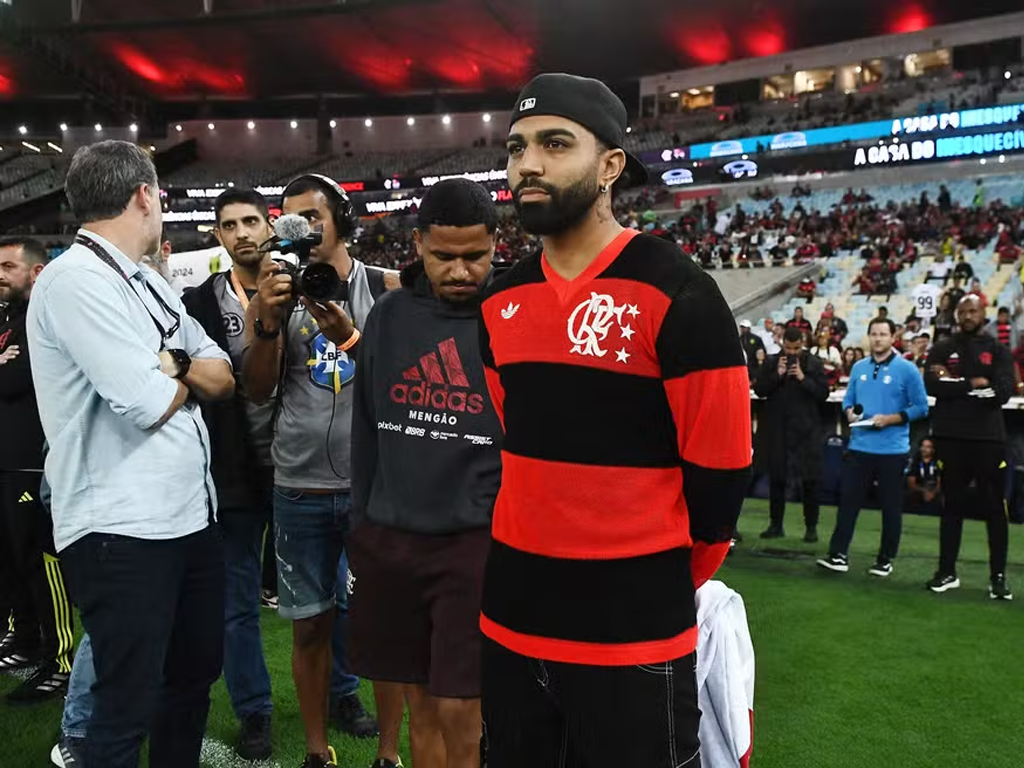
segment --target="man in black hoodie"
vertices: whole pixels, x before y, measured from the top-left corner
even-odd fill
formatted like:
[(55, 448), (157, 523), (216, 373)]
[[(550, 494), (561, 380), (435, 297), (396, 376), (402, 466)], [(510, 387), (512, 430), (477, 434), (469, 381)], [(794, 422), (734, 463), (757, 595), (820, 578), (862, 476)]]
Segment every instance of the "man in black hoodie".
[(273, 404), (253, 405), (240, 385), (245, 311), (254, 293), (264, 256), (257, 247), (272, 236), (267, 200), (254, 190), (230, 189), (221, 194), (215, 202), (216, 236), (232, 260), (232, 269), (213, 275), (200, 286), (183, 294), (182, 303), (208, 334), (232, 359), (236, 380), (235, 396), (227, 401), (203, 403), (202, 410), (211, 438), (211, 471), (218, 493), (220, 529), (224, 540), (226, 595), (224, 677), (241, 730), (237, 751), (246, 760), (268, 759), (271, 754), (271, 684), (263, 654), (260, 630), (261, 583), (263, 544), (272, 509), (273, 465), (270, 456)]
[[(490, 273), (496, 238), (497, 214), (487, 190), (465, 179), (451, 179), (435, 185), (422, 200), (414, 238), (421, 260), (402, 271), (403, 288), (382, 298), (370, 314), (361, 344), (353, 414), (352, 493), (357, 524), (351, 538), (350, 559), (354, 582), (351, 609), (351, 663), (354, 672), (369, 679), (404, 683), (410, 711), (412, 762), (418, 768), (479, 768), (481, 734), (479, 617), (484, 567), (489, 547), (491, 517), (501, 478), (499, 419), (488, 398), (478, 339), (479, 294)], [(396, 631), (395, 616), (401, 617), (400, 630)]]
[(45, 249), (38, 242), (25, 238), (1, 238), (0, 243), (0, 301), (7, 302), (7, 319), (0, 318), (0, 426), (4, 436), (0, 441), (0, 602), (13, 616), (8, 633), (8, 615), (0, 616), (0, 671), (5, 672), (36, 666), (34, 673), (6, 697), (8, 702), (26, 704), (64, 695), (71, 669), (73, 640), (72, 616), (59, 561), (55, 552), (51, 520), (39, 497), (43, 471), (43, 432), (38, 413), (25, 327), (29, 299), (33, 285), (49, 259)]
[(938, 455), (942, 465), (945, 502), (940, 531), (940, 559), (938, 572), (926, 585), (932, 592), (941, 593), (961, 586), (956, 571), (964, 518), (971, 502), (967, 487), (975, 480), (982, 514), (986, 522), (990, 557), (990, 595), (991, 599), (1010, 600), (1012, 595), (1005, 577), (1008, 548), (1008, 523), (1004, 497), (1006, 461), (1006, 431), (1002, 409), (1015, 390), (1014, 363), (1010, 350), (983, 331), (985, 311), (979, 296), (968, 294), (957, 305), (958, 333), (935, 344), (928, 356), (925, 368), (926, 389), (936, 400), (931, 416), (932, 432), (938, 443)]

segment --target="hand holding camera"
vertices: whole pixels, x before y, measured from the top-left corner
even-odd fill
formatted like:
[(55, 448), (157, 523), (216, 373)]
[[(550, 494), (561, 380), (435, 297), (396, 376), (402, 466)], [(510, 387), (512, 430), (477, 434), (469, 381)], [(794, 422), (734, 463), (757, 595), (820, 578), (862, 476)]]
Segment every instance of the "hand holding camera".
[(302, 304), (317, 322), (317, 327), (327, 340), (340, 347), (351, 339), (356, 330), (351, 320), (340, 306), (329, 301), (324, 304), (320, 304), (304, 296), (299, 299)]
[(262, 324), (267, 330), (273, 330), (279, 328), (283, 321), (286, 307), (292, 302), (293, 284), (293, 279), (291, 274), (283, 270), (280, 263), (269, 259), (261, 268), (258, 285), (259, 311), (259, 317)]

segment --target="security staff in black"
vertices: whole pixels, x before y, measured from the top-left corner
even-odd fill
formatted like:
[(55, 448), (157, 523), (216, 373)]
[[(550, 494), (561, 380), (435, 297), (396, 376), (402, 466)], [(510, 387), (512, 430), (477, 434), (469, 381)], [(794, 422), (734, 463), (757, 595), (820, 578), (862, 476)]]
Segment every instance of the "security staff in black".
[(0, 316), (0, 508), (0, 674), (32, 669), (28, 677), (3, 698), (10, 704), (31, 704), (62, 697), (66, 692), (73, 659), (74, 625), (60, 563), (54, 546), (52, 519), (41, 501), (40, 487), (43, 477), (44, 439), (32, 377), (25, 323), (33, 285), (48, 261), (47, 251), (39, 242), (25, 237), (0, 237), (0, 300), (7, 302), (6, 317)]
[(969, 505), (968, 488), (972, 480), (976, 483), (981, 511), (986, 521), (990, 556), (990, 598), (1010, 601), (1012, 595), (1005, 579), (1008, 544), (1008, 523), (1004, 497), (1006, 431), (1001, 408), (1013, 394), (1015, 383), (1012, 358), (1008, 349), (983, 332), (984, 308), (978, 296), (969, 293), (957, 305), (959, 332), (935, 345), (928, 357), (925, 374), (926, 389), (936, 400), (932, 413), (932, 430), (938, 444), (938, 455), (942, 463), (945, 503), (941, 525), (939, 570), (926, 586), (938, 594), (961, 586), (955, 570), (964, 519)]

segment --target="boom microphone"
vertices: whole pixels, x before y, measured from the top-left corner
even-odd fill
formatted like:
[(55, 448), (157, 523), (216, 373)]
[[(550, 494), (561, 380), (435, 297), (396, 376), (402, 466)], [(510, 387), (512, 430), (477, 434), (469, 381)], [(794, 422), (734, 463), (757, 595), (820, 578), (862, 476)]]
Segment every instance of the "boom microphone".
[(303, 240), (311, 234), (311, 228), (309, 222), (302, 216), (295, 214), (286, 214), (276, 220), (274, 226), (275, 235), (282, 241), (296, 241)]

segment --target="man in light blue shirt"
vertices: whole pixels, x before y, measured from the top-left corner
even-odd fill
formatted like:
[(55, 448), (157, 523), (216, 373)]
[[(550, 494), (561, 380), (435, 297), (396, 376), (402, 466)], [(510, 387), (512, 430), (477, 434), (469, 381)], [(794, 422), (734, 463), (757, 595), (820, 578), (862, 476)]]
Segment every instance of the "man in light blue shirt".
[(78, 150), (67, 175), (66, 193), (75, 217), (84, 223), (73, 246), (55, 261), (36, 284), (27, 329), (41, 420), (50, 447), (45, 470), (51, 486), (55, 544), (63, 558), (73, 598), (92, 641), (97, 680), (95, 709), (82, 752), (85, 766), (137, 767), (141, 745), (148, 733), (152, 766), (197, 767), (209, 704), (209, 690), (221, 669), (223, 620), (223, 556), (211, 524), (216, 512), (216, 496), (210, 474), (209, 437), (195, 400), (230, 397), (234, 384), (229, 358), (188, 315), (175, 293), (138, 259), (159, 248), (162, 219), (156, 171), (149, 157), (134, 143), (107, 141)]
[(923, 378), (915, 365), (894, 352), (895, 325), (890, 319), (876, 318), (868, 325), (872, 355), (854, 364), (843, 405), (848, 420), (851, 424), (851, 436), (843, 468), (837, 521), (828, 556), (817, 561), (820, 567), (836, 572), (847, 572), (849, 568), (847, 555), (864, 497), (877, 479), (882, 510), (882, 535), (878, 557), (868, 573), (882, 578), (891, 574), (900, 539), (903, 496), (903, 474), (909, 451), (909, 423), (927, 417), (928, 401)]

